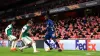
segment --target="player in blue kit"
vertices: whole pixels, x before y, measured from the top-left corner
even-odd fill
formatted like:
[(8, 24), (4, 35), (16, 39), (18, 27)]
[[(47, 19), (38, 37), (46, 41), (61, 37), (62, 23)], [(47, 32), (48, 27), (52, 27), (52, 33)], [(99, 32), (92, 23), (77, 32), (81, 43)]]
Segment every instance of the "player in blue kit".
[(47, 40), (53, 39), (53, 40), (55, 43), (58, 49), (58, 51), (62, 51), (60, 48), (60, 47), (57, 41), (56, 42), (55, 30), (53, 21), (50, 19), (49, 19), (48, 15), (45, 15), (46, 24), (47, 28), (46, 29), (47, 31), (45, 37), (45, 42), (49, 47), (51, 51), (53, 49), (50, 45)]

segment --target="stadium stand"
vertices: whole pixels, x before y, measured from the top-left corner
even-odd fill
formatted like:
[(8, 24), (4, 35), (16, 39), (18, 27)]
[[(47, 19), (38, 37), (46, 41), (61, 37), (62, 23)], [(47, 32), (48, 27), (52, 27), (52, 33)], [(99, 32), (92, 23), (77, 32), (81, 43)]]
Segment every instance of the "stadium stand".
[[(56, 33), (55, 33), (58, 38), (63, 39), (76, 39), (74, 38), (83, 39), (100, 39), (100, 18), (97, 16), (91, 16), (87, 17), (84, 17), (70, 18), (66, 20), (67, 19), (61, 20), (58, 21), (60, 22), (56, 21), (58, 22), (54, 21), (55, 25)], [(46, 26), (45, 28), (45, 23), (37, 23), (33, 25), (33, 27), (32, 31), (34, 35), (35, 38), (39, 40), (39, 39), (43, 39), (43, 36), (44, 38), (46, 31), (45, 33), (46, 29), (45, 31)], [(14, 29), (13, 32), (14, 35), (18, 37), (19, 35), (20, 29)], [(0, 34), (2, 37), (0, 38), (6, 39), (7, 37), (7, 35), (6, 37), (3, 29)]]
[[(68, 17), (66, 21), (66, 19), (58, 20), (54, 20), (56, 33), (55, 33), (58, 38), (63, 39), (76, 39), (74, 38), (83, 39), (100, 39), (100, 20), (99, 16), (89, 16), (85, 17), (85, 16), (83, 17), (79, 17), (71, 18), (73, 17)], [(19, 15), (27, 14), (32, 13), (36, 11), (45, 11), (51, 9), (60, 7), (65, 6), (77, 4), (86, 2), (90, 1), (94, 1), (92, 0), (51, 0), (47, 1), (45, 2), (47, 3), (37, 4), (33, 6), (34, 5), (28, 6), (24, 6), (16, 8), (11, 12), (1, 15), (1, 18), (9, 18), (17, 16), (20, 18), (21, 18)], [(46, 29), (45, 23), (35, 23), (33, 26), (33, 27), (32, 31), (34, 35), (33, 38), (34, 36), (37, 40), (42, 39), (43, 39), (43, 36), (44, 38), (46, 32), (45, 27)], [(3, 39), (7, 39), (7, 37), (4, 32), (5, 26), (4, 24), (4, 27), (0, 27), (1, 31), (0, 29), (0, 40), (1, 38)], [(13, 34), (19, 38), (19, 34), (21, 33), (19, 33), (21, 29), (17, 27), (17, 29), (13, 29)]]

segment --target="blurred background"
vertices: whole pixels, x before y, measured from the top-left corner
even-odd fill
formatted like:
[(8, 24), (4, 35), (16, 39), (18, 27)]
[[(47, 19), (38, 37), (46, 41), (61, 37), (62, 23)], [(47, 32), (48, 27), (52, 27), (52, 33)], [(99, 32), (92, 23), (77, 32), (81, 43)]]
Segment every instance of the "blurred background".
[(21, 29), (23, 26), (24, 25), (25, 25), (27, 21), (31, 19), (34, 23), (34, 25), (32, 27), (32, 31), (34, 35), (34, 38), (37, 40), (42, 40), (44, 38), (46, 31), (45, 32), (46, 25), (45, 27), (44, 13), (45, 15), (48, 11), (49, 13), (50, 19), (52, 19), (54, 21), (55, 25), (56, 33), (56, 37), (60, 39), (100, 39), (100, 0), (4, 0), (0, 1), (0, 39), (7, 39), (7, 36), (6, 36), (4, 31), (8, 24), (10, 24), (11, 21), (14, 20), (16, 21), (16, 25), (15, 25), (13, 30), (12, 31), (14, 35), (18, 38), (19, 38), (19, 33)]

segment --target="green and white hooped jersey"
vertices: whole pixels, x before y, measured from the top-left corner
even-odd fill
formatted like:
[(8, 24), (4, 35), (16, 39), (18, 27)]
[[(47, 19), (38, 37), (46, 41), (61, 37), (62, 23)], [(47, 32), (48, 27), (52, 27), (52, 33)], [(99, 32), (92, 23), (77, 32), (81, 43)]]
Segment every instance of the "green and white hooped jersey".
[(12, 35), (12, 29), (13, 27), (11, 23), (10, 26), (9, 24), (5, 30), (6, 35), (7, 33), (7, 36)]
[(28, 37), (28, 32), (30, 28), (28, 25), (25, 25), (22, 29), (21, 33), (22, 31), (22, 38), (26, 37), (27, 35)]

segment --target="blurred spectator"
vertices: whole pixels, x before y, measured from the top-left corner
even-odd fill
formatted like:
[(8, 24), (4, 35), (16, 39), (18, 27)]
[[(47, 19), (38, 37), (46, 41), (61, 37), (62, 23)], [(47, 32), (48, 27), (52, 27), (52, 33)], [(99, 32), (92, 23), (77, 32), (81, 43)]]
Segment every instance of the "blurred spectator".
[[(56, 29), (55, 33), (57, 38), (62, 39), (78, 39), (76, 38), (81, 39), (100, 39), (100, 23), (99, 25), (100, 21), (100, 18), (97, 16), (88, 16), (90, 17), (85, 18), (87, 17), (77, 17), (77, 19), (75, 18), (69, 19), (71, 18), (67, 19), (67, 22), (65, 18), (65, 20), (60, 20), (56, 21), (55, 19), (54, 23), (55, 21), (55, 31)], [(46, 33), (46, 28), (45, 23), (41, 22), (42, 23), (35, 23), (32, 28), (32, 32), (34, 36), (32, 36), (33, 39), (38, 40), (43, 39)], [(12, 31), (15, 36), (19, 38), (20, 30), (21, 29), (15, 29)], [(7, 39), (7, 37), (4, 32), (4, 28), (0, 34), (0, 37), (4, 39)], [(74, 23), (72, 22), (70, 21), (74, 21)]]

